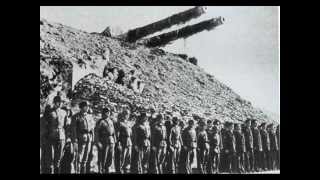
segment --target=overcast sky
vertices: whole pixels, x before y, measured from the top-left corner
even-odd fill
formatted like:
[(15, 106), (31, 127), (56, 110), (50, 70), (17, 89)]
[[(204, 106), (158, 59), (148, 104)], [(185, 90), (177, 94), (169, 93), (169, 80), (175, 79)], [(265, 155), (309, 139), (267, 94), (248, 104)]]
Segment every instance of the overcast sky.
[[(279, 14), (278, 7), (246, 7), (242, 6), (230, 7), (217, 6), (217, 7), (207, 7), (207, 13), (200, 17), (187, 23), (192, 24), (214, 17), (221, 16), (226, 19), (226, 23), (213, 30), (202, 32), (191, 37), (185, 40), (179, 40), (164, 48), (165, 50), (180, 53), (185, 53), (198, 59), (198, 65), (234, 90), (238, 94), (251, 102), (255, 106), (275, 113), (280, 114), (280, 96), (279, 37)], [(53, 7), (40, 7), (40, 17), (51, 21), (60, 23), (89, 32), (100, 32), (108, 26), (121, 28), (124, 32), (130, 29), (148, 24), (192, 7), (184, 6), (175, 7), (171, 6), (154, 7), (150, 6), (133, 6), (127, 7), (123, 6), (119, 7), (112, 6), (98, 7), (93, 6), (87, 7), (83, 6)], [(183, 27), (184, 26), (175, 26), (172, 28), (163, 32)]]

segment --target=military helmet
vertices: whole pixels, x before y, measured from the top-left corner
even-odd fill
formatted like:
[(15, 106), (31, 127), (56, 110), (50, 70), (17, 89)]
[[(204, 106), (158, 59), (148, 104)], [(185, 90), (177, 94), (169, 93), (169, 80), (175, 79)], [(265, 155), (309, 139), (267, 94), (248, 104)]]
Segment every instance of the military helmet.
[(87, 101), (81, 101), (83, 102), (79, 103), (79, 107), (82, 108), (89, 105)]
[(54, 103), (59, 102), (63, 101), (62, 100), (62, 98), (61, 97), (57, 95), (57, 96), (54, 97), (53, 101)]

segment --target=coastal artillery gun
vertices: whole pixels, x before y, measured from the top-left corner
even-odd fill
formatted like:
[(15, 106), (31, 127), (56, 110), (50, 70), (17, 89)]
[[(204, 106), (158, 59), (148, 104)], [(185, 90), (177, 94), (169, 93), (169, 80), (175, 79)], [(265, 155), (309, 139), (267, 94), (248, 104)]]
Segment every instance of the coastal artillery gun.
[(121, 35), (119, 35), (124, 37), (126, 41), (133, 43), (142, 38), (152, 34), (156, 32), (161, 31), (165, 29), (167, 29), (175, 25), (183, 24), (191, 20), (199, 17), (206, 12), (206, 7), (198, 6), (195, 7), (187, 10), (173, 15), (171, 16), (156, 22), (149, 24), (145, 26), (130, 30), (125, 34)]
[(158, 35), (144, 40), (144, 44), (149, 47), (153, 47), (164, 46), (168, 44), (173, 41), (177, 40), (181, 38), (186, 38), (193, 35), (205, 30), (209, 31), (222, 24), (225, 20), (224, 18), (220, 17), (216, 18), (213, 18), (209, 20), (203, 21), (199, 23), (192, 25), (187, 26), (180, 29)]
[(183, 38), (188, 38), (188, 37), (203, 31), (205, 30), (209, 31), (220, 25), (224, 23), (225, 19), (223, 17), (219, 17), (206, 20), (196, 24), (186, 26), (182, 28), (166, 33), (161, 34), (156, 36), (145, 39), (143, 38), (155, 33), (171, 27), (174, 25), (184, 24), (189, 21), (193, 19), (198, 18), (206, 12), (207, 8), (202, 6), (198, 6), (176, 14), (156, 22), (149, 24), (145, 26), (130, 30), (127, 33), (117, 36), (131, 43), (139, 42), (149, 47), (153, 47), (164, 46), (176, 40)]

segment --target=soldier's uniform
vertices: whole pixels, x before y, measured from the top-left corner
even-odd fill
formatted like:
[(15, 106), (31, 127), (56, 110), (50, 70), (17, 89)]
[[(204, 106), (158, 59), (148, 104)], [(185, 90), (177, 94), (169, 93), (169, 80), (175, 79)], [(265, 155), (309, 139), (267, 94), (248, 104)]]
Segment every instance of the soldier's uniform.
[[(148, 173), (149, 168), (150, 148), (150, 135), (151, 137), (150, 126), (149, 127), (148, 123), (143, 123), (139, 122), (139, 123), (136, 127), (134, 133), (135, 131), (134, 138), (134, 145), (137, 146), (138, 153), (137, 162), (138, 160), (137, 166), (138, 164), (138, 173), (141, 174)], [(142, 115), (145, 116), (146, 116), (146, 114)], [(138, 120), (141, 121), (141, 119)], [(143, 117), (138, 117), (141, 118)]]
[(219, 173), (220, 161), (220, 154), (222, 147), (222, 138), (217, 126), (215, 126), (213, 127), (207, 130), (207, 131), (209, 142), (210, 147), (209, 152), (208, 172), (209, 173), (214, 174)]
[(268, 166), (267, 165), (269, 157), (268, 157), (270, 149), (270, 141), (268, 133), (264, 127), (265, 125), (265, 123), (263, 123), (262, 126), (263, 126), (261, 130), (260, 131), (262, 143), (262, 147), (261, 166), (263, 169), (263, 170), (267, 170)]
[(269, 131), (268, 133), (270, 141), (270, 145), (269, 158), (270, 158), (269, 163), (269, 169), (274, 170), (276, 169), (276, 155), (278, 150), (277, 137), (272, 125), (269, 125)]
[(167, 138), (167, 134), (166, 127), (162, 124), (157, 123), (152, 127), (151, 132), (151, 138), (152, 154), (153, 154), (152, 158), (153, 166), (151, 170), (152, 173), (161, 174), (163, 174), (163, 170), (166, 156), (167, 152), (167, 141), (166, 143)]
[(181, 128), (178, 123), (178, 121), (177, 120), (177, 124), (172, 127), (170, 131), (169, 138), (170, 154), (170, 158), (168, 158), (172, 161), (168, 162), (169, 164), (169, 173), (175, 174), (178, 170), (178, 166), (180, 157), (181, 148), (183, 144), (181, 134)]
[[(222, 142), (223, 142), (223, 150), (225, 154), (226, 166), (226, 171), (230, 173), (234, 172), (233, 171), (233, 168), (232, 168), (234, 156), (236, 152), (235, 145), (235, 138), (233, 132), (230, 130), (225, 130)], [(226, 125), (226, 127), (231, 126), (234, 124), (230, 123), (227, 122)]]
[(132, 130), (131, 126), (129, 126), (128, 122), (119, 122), (119, 134), (118, 136), (121, 149), (120, 154), (120, 164), (119, 162), (120, 168), (120, 172), (123, 173), (129, 173), (131, 168), (132, 147)]
[(196, 131), (195, 128), (190, 126), (190, 120), (189, 122), (189, 126), (184, 129), (182, 135), (183, 144), (184, 148), (183, 147), (183, 152), (181, 155), (181, 161), (184, 162), (180, 165), (182, 165), (181, 169), (179, 173), (190, 174), (192, 173), (192, 170), (191, 165), (193, 162), (194, 157), (196, 153), (197, 143)]
[(96, 143), (102, 145), (102, 147), (99, 147), (98, 155), (99, 169), (100, 173), (114, 173), (115, 171), (115, 165), (114, 160), (115, 152), (114, 150), (116, 141), (116, 137), (115, 130), (113, 122), (110, 118), (106, 117), (107, 118), (101, 119), (99, 120), (96, 126), (96, 131), (95, 129), (96, 135)]
[(278, 146), (277, 159), (277, 167), (280, 171), (280, 123), (277, 127), (276, 131), (277, 141)]
[(247, 172), (252, 171), (253, 171), (254, 158), (253, 151), (253, 139), (252, 132), (250, 127), (245, 126), (243, 129), (243, 133), (245, 138), (245, 146), (246, 150), (245, 155), (245, 167)]
[[(197, 159), (199, 172), (202, 174), (206, 174), (207, 173), (206, 169), (208, 160), (209, 152), (209, 141), (207, 132), (204, 128), (204, 130), (199, 130), (197, 136), (197, 148), (198, 146), (197, 157), (198, 157)], [(201, 124), (199, 125), (205, 125), (205, 123), (204, 122), (200, 122)]]
[(244, 155), (246, 151), (245, 146), (245, 139), (244, 135), (241, 131), (239, 128), (239, 130), (237, 129), (238, 130), (234, 130), (235, 141), (236, 147), (236, 160), (235, 164), (236, 170), (238, 173), (243, 173), (245, 172), (244, 167)]
[[(60, 173), (61, 170), (60, 167), (61, 160), (63, 156), (63, 151), (66, 137), (65, 136), (65, 127), (67, 120), (67, 112), (64, 110), (60, 108), (50, 108), (46, 113), (44, 117), (46, 121), (46, 125), (48, 133), (49, 153), (50, 155), (54, 155), (48, 160), (53, 160), (53, 167), (54, 173)], [(55, 152), (51, 153), (52, 149)]]
[(77, 146), (76, 165), (76, 173), (87, 173), (87, 164), (90, 152), (91, 152), (91, 145), (93, 141), (94, 129), (95, 123), (92, 116), (90, 114), (86, 113), (79, 112), (72, 117), (71, 127), (72, 129), (72, 142)]
[(262, 147), (262, 145), (260, 131), (258, 128), (259, 127), (252, 127), (253, 144), (254, 156), (254, 169), (255, 171), (259, 171), (260, 169), (259, 164), (260, 166)]

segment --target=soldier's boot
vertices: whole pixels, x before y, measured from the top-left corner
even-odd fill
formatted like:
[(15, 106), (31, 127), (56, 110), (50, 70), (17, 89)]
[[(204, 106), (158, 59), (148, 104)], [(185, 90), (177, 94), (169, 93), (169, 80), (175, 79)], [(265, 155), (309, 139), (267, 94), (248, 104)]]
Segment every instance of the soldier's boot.
[(82, 162), (84, 163), (81, 163), (80, 170), (80, 174), (86, 174), (87, 172), (86, 162)]

